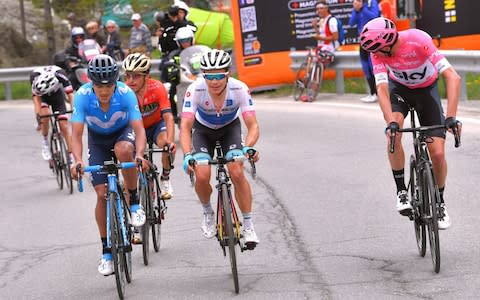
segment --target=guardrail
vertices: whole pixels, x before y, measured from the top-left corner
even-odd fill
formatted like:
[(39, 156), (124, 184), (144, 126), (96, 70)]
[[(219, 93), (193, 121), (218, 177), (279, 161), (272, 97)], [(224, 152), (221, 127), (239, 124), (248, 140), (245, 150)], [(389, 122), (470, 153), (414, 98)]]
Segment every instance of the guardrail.
[[(461, 84), (461, 100), (467, 100), (467, 96), (466, 73), (480, 73), (480, 51), (443, 50), (441, 50), (460, 75), (462, 79)], [(336, 54), (335, 63), (328, 67), (336, 70), (336, 94), (345, 94), (344, 73), (345, 70), (354, 70), (361, 69), (359, 55), (357, 51), (338, 51)], [(12, 94), (11, 83), (19, 81), (29, 81), (29, 77), (32, 70), (38, 66), (33, 67), (9, 68), (0, 68), (0, 83), (4, 83), (5, 99), (12, 100)], [(302, 62), (306, 60), (307, 51), (292, 51), (289, 55), (292, 61), (290, 68), (295, 71), (299, 68)], [(157, 75), (160, 73), (158, 67), (160, 63), (160, 59), (154, 59), (152, 62), (151, 74)]]
[[(466, 73), (480, 73), (480, 51), (445, 50), (440, 50), (454, 67), (461, 77), (461, 91), (460, 100), (468, 100), (467, 94)], [(360, 59), (358, 51), (338, 51), (335, 55), (335, 62), (327, 68), (335, 69), (336, 73), (336, 94), (345, 94), (344, 77), (344, 71), (361, 69)], [(292, 61), (290, 68), (295, 71), (299, 69), (302, 62), (306, 61), (307, 51), (291, 51), (289, 55)]]
[[(7, 68), (0, 68), (0, 84), (4, 83), (4, 91), (6, 100), (12, 100), (12, 92), (11, 83), (14, 82), (26, 81), (27, 83), (30, 79), (30, 73), (36, 68), (41, 66), (33, 66), (31, 67)], [(157, 75), (160, 74), (159, 67), (160, 59), (152, 60), (151, 74)], [(121, 68), (121, 64), (119, 61), (118, 64), (119, 68)]]

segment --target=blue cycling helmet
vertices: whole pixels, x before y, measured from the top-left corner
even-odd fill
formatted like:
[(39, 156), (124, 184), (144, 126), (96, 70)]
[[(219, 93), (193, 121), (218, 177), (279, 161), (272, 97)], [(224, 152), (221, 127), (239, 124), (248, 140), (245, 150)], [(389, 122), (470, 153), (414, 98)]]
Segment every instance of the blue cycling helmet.
[(119, 72), (118, 66), (113, 58), (107, 55), (103, 54), (99, 54), (94, 57), (88, 64), (88, 76), (91, 81), (95, 84), (111, 84), (116, 82), (118, 78)]

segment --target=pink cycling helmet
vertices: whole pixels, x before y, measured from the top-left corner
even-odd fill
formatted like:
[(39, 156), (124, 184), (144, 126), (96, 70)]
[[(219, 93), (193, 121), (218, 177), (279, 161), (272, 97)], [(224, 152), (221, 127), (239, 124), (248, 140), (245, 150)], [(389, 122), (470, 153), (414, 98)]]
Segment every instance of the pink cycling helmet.
[(378, 17), (369, 21), (364, 27), (360, 35), (360, 44), (363, 49), (369, 52), (376, 52), (385, 47), (390, 47), (394, 45), (398, 38), (398, 33), (396, 29), (395, 24), (391, 20), (382, 17)]

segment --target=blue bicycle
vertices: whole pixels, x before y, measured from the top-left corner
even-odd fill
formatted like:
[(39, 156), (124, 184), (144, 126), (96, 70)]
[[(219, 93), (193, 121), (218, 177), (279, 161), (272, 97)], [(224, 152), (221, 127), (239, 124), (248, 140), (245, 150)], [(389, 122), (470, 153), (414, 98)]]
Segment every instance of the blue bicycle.
[[(88, 166), (84, 167), (84, 172), (95, 172), (106, 173), (108, 178), (108, 190), (106, 198), (107, 246), (111, 250), (117, 289), (120, 299), (123, 299), (125, 294), (125, 281), (130, 283), (132, 278), (131, 255), (132, 248), (131, 243), (131, 239), (133, 232), (130, 220), (130, 212), (127, 204), (123, 187), (119, 180), (118, 174), (118, 170), (138, 167), (136, 162), (115, 163), (114, 161), (105, 161), (103, 165)], [(79, 191), (83, 193), (83, 181), (79, 175), (78, 186)], [(79, 165), (76, 172), (80, 174)]]

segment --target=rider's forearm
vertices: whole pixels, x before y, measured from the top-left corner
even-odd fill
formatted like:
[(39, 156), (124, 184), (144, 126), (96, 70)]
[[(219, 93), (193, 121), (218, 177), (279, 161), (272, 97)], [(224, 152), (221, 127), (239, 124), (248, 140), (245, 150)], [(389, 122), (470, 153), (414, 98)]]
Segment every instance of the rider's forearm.
[(193, 121), (191, 120), (186, 119), (182, 119), (181, 124), (180, 134), (179, 138), (183, 153), (184, 153), (192, 152), (192, 145), (191, 147), (192, 142), (191, 133), (192, 125)]
[(461, 79), (459, 75), (453, 69), (449, 69), (444, 72), (444, 76), (446, 81), (446, 87), (447, 101), (448, 99), (447, 105), (446, 117), (452, 116), (456, 116), (457, 112), (458, 105), (460, 92)]

